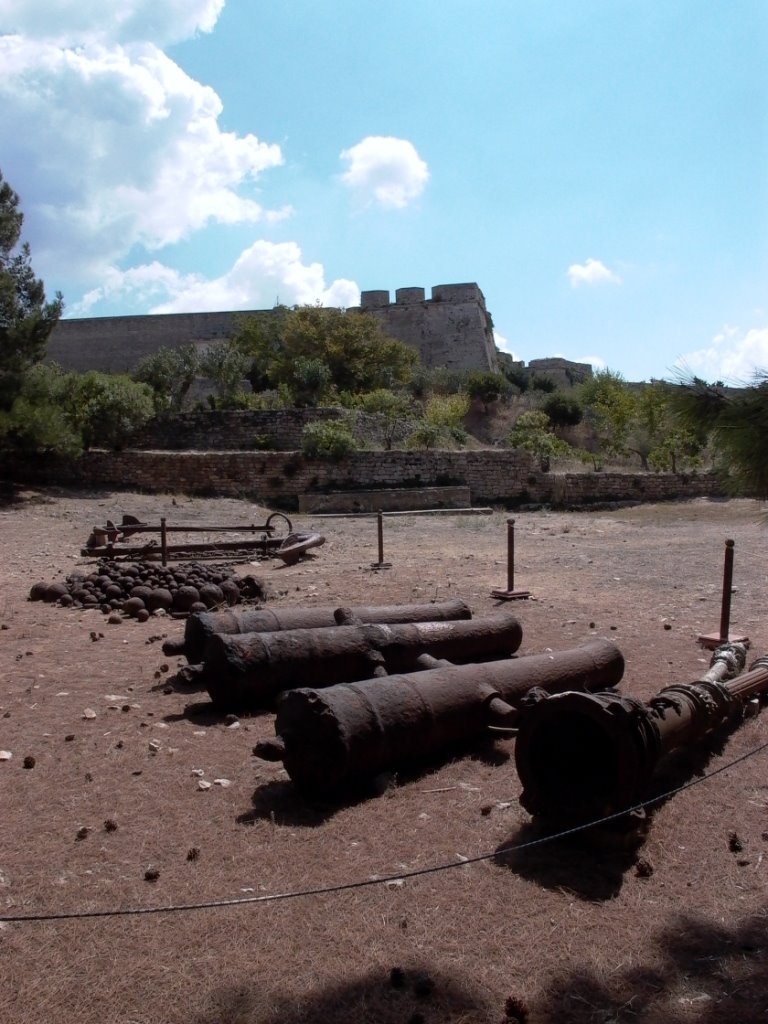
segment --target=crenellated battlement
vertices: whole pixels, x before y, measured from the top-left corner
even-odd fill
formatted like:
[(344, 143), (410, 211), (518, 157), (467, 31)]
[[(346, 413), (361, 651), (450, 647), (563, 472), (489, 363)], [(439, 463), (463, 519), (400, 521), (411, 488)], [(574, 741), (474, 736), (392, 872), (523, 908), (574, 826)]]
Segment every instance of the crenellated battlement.
[[(486, 309), (483, 293), (476, 283), (435, 285), (431, 290), (431, 299), (425, 299), (425, 288), (405, 287), (396, 290), (394, 303), (388, 290), (370, 290), (361, 292), (361, 305), (347, 312), (368, 312), (379, 319), (384, 333), (416, 349), (425, 366), (464, 370), (497, 370), (498, 366), (491, 319)], [(49, 339), (48, 358), (67, 368), (80, 371), (93, 369), (111, 372), (131, 371), (141, 359), (164, 346), (175, 348), (192, 343), (203, 347), (234, 334), (236, 318), (244, 316), (270, 317), (271, 310), (210, 312), (73, 319), (60, 321)]]

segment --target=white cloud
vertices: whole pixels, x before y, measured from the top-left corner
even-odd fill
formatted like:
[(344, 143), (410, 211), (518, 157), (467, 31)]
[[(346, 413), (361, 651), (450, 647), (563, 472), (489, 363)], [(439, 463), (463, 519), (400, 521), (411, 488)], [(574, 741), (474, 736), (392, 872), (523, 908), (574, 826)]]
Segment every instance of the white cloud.
[(341, 179), (351, 189), (367, 201), (374, 201), (384, 207), (403, 208), (422, 193), (429, 177), (428, 166), (419, 156), (411, 141), (392, 137), (368, 136), (355, 145), (341, 152), (340, 159), (348, 165)]
[(106, 3), (102, 0), (0, 0), (0, 34), (23, 35), (33, 39), (51, 41), (63, 46), (76, 46), (96, 42), (126, 43), (151, 40), (160, 46), (191, 37), (198, 31), (209, 32), (213, 29), (226, 0), (110, 0)]
[(71, 312), (80, 316), (92, 314), (100, 302), (118, 300), (124, 308), (134, 305), (153, 313), (271, 308), (278, 301), (287, 305), (320, 303), (324, 305), (348, 307), (360, 304), (360, 292), (356, 282), (340, 278), (326, 286), (323, 266), (319, 263), (303, 264), (301, 250), (295, 242), (274, 243), (260, 240), (241, 253), (231, 268), (221, 277), (209, 279), (197, 274), (183, 274), (157, 261), (122, 271), (112, 267), (106, 274), (100, 287), (89, 292)]
[(497, 349), (510, 355), (513, 359), (517, 361), (518, 357), (514, 351), (511, 342), (497, 331), (494, 330), (493, 335), (495, 344)]
[(621, 284), (621, 279), (618, 275), (607, 268), (601, 261), (590, 257), (582, 264), (573, 264), (569, 266), (566, 274), (573, 289), (583, 285), (610, 284)]
[(0, 36), (0, 94), (4, 123), (3, 172), (22, 194), (28, 236), (33, 243), (36, 264), (46, 276), (49, 267), (66, 266), (70, 275), (95, 276), (138, 244), (152, 250), (185, 238), (209, 224), (255, 223), (266, 215), (260, 204), (240, 191), (266, 170), (282, 163), (280, 147), (259, 141), (253, 134), (238, 135), (220, 130), (221, 101), (214, 91), (191, 78), (151, 42), (109, 47), (95, 42), (74, 50), (17, 36)]
[(735, 384), (743, 384), (749, 382), (756, 372), (768, 370), (768, 327), (749, 329), (745, 331), (738, 327), (725, 325), (708, 346), (685, 354), (675, 361), (675, 368), (686, 374), (693, 374), (709, 381), (719, 380)]
[(594, 370), (603, 370), (607, 368), (607, 362), (601, 357), (594, 355), (586, 355), (578, 357), (575, 361), (577, 362), (590, 364)]

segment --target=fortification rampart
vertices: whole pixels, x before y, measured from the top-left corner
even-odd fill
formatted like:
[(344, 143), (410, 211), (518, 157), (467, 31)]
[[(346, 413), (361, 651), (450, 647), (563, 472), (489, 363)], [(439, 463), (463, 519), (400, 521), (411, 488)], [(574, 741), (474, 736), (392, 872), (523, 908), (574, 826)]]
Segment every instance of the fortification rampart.
[(390, 292), (382, 290), (361, 292), (361, 309), (379, 318), (386, 334), (416, 348), (424, 365), (431, 368), (440, 367), (456, 370), (499, 370), (491, 318), (487, 311), (483, 294), (476, 283), (435, 285), (428, 300), (422, 287), (406, 287), (395, 290), (395, 303), (390, 302)]
[[(362, 292), (361, 305), (347, 312), (369, 311), (380, 320), (384, 333), (416, 349), (426, 367), (445, 367), (462, 370), (498, 368), (491, 321), (482, 292), (475, 283), (433, 286), (431, 299), (427, 300), (423, 288), (401, 288), (395, 293), (396, 301), (391, 303), (389, 290)], [(163, 347), (180, 347), (191, 343), (203, 347), (233, 335), (238, 317), (247, 316), (271, 317), (272, 310), (249, 310), (89, 318), (63, 320), (55, 327), (48, 344), (48, 358), (68, 369), (79, 371), (130, 372), (143, 357)]]

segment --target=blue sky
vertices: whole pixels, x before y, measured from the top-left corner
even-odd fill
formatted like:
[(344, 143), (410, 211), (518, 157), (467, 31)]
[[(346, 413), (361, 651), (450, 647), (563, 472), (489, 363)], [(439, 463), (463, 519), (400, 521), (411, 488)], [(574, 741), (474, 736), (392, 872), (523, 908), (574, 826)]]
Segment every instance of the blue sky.
[(0, 0), (1, 122), (0, 171), (21, 195), (34, 266), (50, 290), (62, 289), (70, 316), (268, 307), (279, 301), (355, 305), (363, 290), (477, 281), (493, 315), (500, 347), (525, 360), (554, 355), (610, 366), (632, 380), (671, 376), (679, 365), (708, 379), (743, 380), (768, 364), (768, 4), (763, 0), (544, 0), (534, 3), (511, 0), (337, 0), (327, 5), (293, 0)]

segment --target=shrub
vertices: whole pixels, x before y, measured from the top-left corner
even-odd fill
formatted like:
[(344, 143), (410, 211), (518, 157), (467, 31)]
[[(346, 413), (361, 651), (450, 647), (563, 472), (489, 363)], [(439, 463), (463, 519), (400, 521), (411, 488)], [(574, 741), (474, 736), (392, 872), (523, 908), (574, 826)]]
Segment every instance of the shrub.
[(555, 382), (550, 378), (543, 375), (535, 374), (531, 380), (531, 389), (545, 393), (551, 393), (555, 391), (557, 386)]
[(153, 392), (149, 385), (136, 382), (126, 375), (115, 375), (91, 371), (74, 379), (70, 397), (70, 406), (73, 423), (81, 430), (85, 447), (99, 446), (119, 449), (127, 442), (133, 432), (143, 426), (154, 414)]
[(332, 461), (338, 461), (357, 449), (356, 441), (348, 425), (342, 421), (334, 420), (328, 420), (307, 424), (302, 431), (302, 452), (308, 459), (326, 459)]
[(570, 445), (555, 436), (551, 428), (551, 424), (547, 414), (539, 410), (521, 413), (507, 438), (507, 443), (510, 447), (523, 449), (528, 451), (539, 459), (542, 469), (548, 468), (550, 458), (572, 454), (573, 450)]
[(425, 449), (429, 450), (437, 447), (439, 442), (444, 435), (443, 429), (436, 425), (424, 421), (417, 426), (407, 439), (406, 443), (409, 448), (416, 449)]
[(561, 391), (555, 391), (548, 395), (541, 404), (541, 408), (548, 416), (554, 426), (574, 426), (580, 423), (583, 417), (583, 410), (579, 401), (574, 397), (567, 395)]

